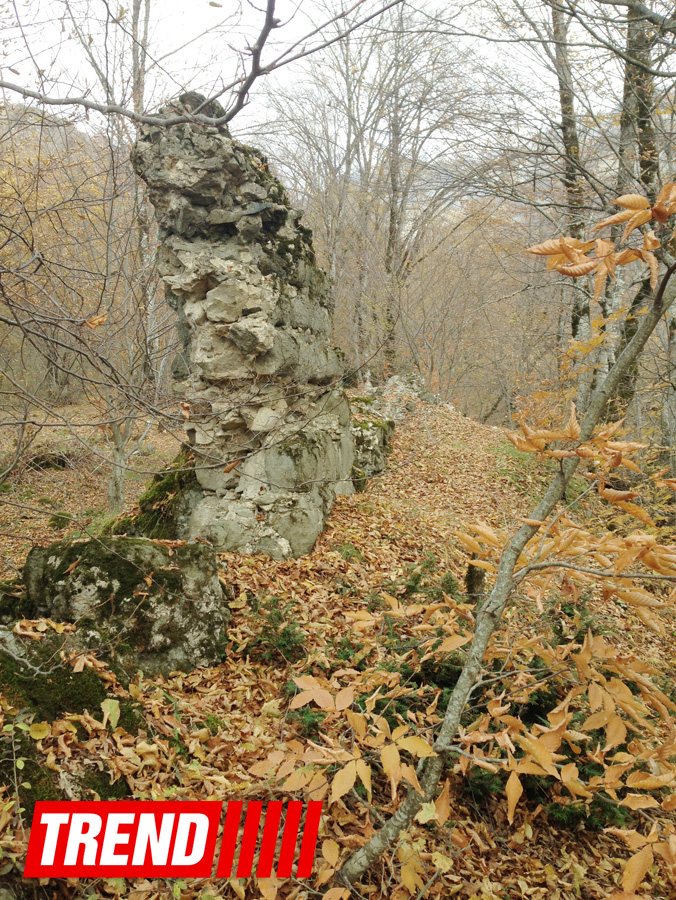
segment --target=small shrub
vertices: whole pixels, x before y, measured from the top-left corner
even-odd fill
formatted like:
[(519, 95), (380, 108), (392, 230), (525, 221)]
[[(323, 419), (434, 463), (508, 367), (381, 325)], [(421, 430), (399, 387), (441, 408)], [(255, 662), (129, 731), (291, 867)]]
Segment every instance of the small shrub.
[(480, 807), (486, 805), (490, 798), (504, 794), (504, 777), (499, 773), (495, 773), (474, 766), (467, 774), (462, 785), (464, 793), (470, 797), (476, 805)]
[(301, 734), (306, 737), (310, 737), (317, 736), (321, 725), (326, 717), (324, 713), (309, 706), (305, 706), (297, 710), (291, 710), (288, 715), (288, 719), (297, 726)]
[(260, 629), (258, 637), (248, 645), (252, 655), (261, 660), (267, 662), (281, 658), (287, 663), (299, 660), (305, 655), (304, 640), (304, 634), (296, 622), (290, 620), (292, 611), (295, 607), (293, 603), (284, 603), (280, 598), (274, 597), (259, 603), (255, 616)]
[(550, 821), (564, 828), (571, 829), (587, 829), (595, 831), (601, 831), (607, 827), (623, 828), (632, 827), (633, 817), (630, 810), (617, 804), (600, 794), (596, 794), (589, 806), (577, 801), (565, 804), (553, 802), (544, 807)]
[(458, 582), (454, 575), (450, 572), (446, 572), (441, 579), (439, 585), (441, 592), (453, 597), (457, 597), (459, 587)]

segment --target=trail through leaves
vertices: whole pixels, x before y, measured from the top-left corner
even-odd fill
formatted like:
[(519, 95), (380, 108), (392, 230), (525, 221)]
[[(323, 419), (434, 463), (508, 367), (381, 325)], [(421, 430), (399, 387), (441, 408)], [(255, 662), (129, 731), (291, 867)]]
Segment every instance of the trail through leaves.
[[(348, 892), (335, 881), (337, 868), (394, 810), (408, 788), (419, 790), (418, 761), (433, 755), (434, 731), (472, 629), (475, 609), (462, 590), (470, 550), (480, 557), (501, 544), (501, 532), (527, 514), (546, 477), (541, 464), (514, 451), (499, 430), (475, 423), (450, 408), (419, 405), (410, 420), (398, 429), (387, 473), (373, 480), (365, 493), (339, 500), (314, 551), (304, 559), (280, 561), (224, 553), (222, 573), (234, 619), (221, 666), (163, 679), (138, 679), (126, 690), (107, 672), (110, 697), (99, 708), (28, 726), (42, 764), (67, 784), (82, 783), (83, 773), (102, 770), (113, 784), (123, 782), (134, 797), (145, 799), (324, 799), (325, 808), (311, 889), (332, 900), (344, 900)], [(361, 890), (369, 899), (456, 896), (464, 900), (539, 898), (596, 900), (642, 891), (655, 857), (676, 861), (673, 833), (638, 846), (624, 840), (621, 827), (602, 831), (563, 827), (549, 811), (556, 794), (564, 809), (591, 797), (578, 765), (561, 752), (578, 756), (585, 741), (574, 688), (538, 713), (534, 706), (571, 671), (582, 681), (601, 657), (607, 673), (590, 688), (586, 716), (599, 731), (598, 771), (630, 815), (650, 809), (652, 796), (639, 791), (670, 787), (675, 773), (646, 748), (644, 771), (631, 771), (630, 794), (616, 794), (629, 764), (617, 750), (629, 738), (663, 730), (653, 713), (672, 702), (638, 682), (635, 694), (623, 682), (637, 654), (669, 676), (673, 659), (661, 636), (627, 627), (645, 609), (651, 594), (619, 598), (630, 613), (613, 605), (596, 617), (607, 633), (603, 639), (585, 636), (585, 621), (574, 655), (563, 643), (538, 663), (531, 651), (543, 633), (543, 609), (536, 586), (526, 591), (506, 618), (495, 653), (496, 664), (521, 653), (508, 681), (491, 690), (469, 716), (437, 799), (426, 804), (394, 849), (374, 866)], [(176, 897), (296, 898), (309, 896), (299, 881), (201, 882), (178, 887), (149, 880), (117, 891), (136, 900)], [(12, 802), (12, 784), (1, 795), (0, 841), (5, 859), (21, 861), (26, 835)], [(129, 700), (137, 704), (143, 716), (136, 734), (120, 726), (120, 703)], [(580, 628), (583, 604), (575, 614), (553, 622), (565, 632)], [(17, 710), (2, 699), (2, 725), (17, 721)], [(26, 622), (20, 639), (30, 641), (42, 624)], [(532, 713), (517, 728), (513, 711)], [(501, 781), (502, 760), (510, 760), (511, 771)], [(103, 884), (97, 888), (109, 896), (116, 890)], [(612, 767), (603, 757), (617, 753)]]

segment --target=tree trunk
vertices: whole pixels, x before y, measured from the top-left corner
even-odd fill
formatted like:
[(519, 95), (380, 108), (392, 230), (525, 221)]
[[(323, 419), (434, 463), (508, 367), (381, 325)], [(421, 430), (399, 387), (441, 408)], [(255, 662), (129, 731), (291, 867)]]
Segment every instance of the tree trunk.
[[(652, 203), (655, 199), (659, 177), (659, 166), (655, 128), (653, 118), (655, 108), (653, 76), (645, 69), (626, 61), (625, 68), (624, 103), (623, 116), (634, 116), (638, 157), (638, 179), (642, 189)], [(630, 9), (628, 17), (626, 48), (628, 56), (647, 67), (651, 64), (651, 40), (648, 36), (644, 19)], [(620, 353), (629, 344), (637, 330), (639, 313), (651, 293), (650, 280), (648, 275), (641, 283), (633, 299), (621, 327), (616, 353)], [(608, 417), (619, 418), (625, 414), (635, 395), (638, 375), (637, 360), (624, 374), (619, 383), (616, 395), (608, 406)], [(628, 150), (622, 146), (622, 141), (627, 139), (626, 130), (623, 137), (621, 124), (621, 140), (618, 179), (618, 187), (624, 189), (629, 183), (624, 180), (622, 165), (626, 163)], [(629, 123), (625, 121), (625, 129), (629, 130)]]
[[(568, 31), (570, 19), (559, 7), (551, 6), (552, 29), (555, 45), (554, 63), (556, 72), (561, 116), (561, 132), (563, 147), (563, 170), (562, 181), (565, 189), (567, 210), (567, 230), (570, 237), (582, 239), (584, 231), (583, 205), (584, 201), (584, 181), (580, 168), (580, 145), (575, 106), (574, 84), (569, 58)], [(587, 342), (591, 336), (590, 295), (585, 279), (576, 279), (573, 284), (573, 305), (571, 319), (571, 338), (577, 342)], [(584, 411), (592, 389), (594, 378), (594, 367), (586, 364), (580, 376), (576, 399), (578, 408)]]
[(127, 472), (124, 451), (114, 448), (111, 456), (112, 470), (109, 478), (107, 495), (109, 512), (114, 515), (118, 513), (123, 508), (125, 499), (126, 489), (126, 476)]
[(391, 100), (393, 111), (390, 121), (390, 154), (389, 169), (390, 191), (388, 215), (388, 233), (385, 257), (385, 269), (387, 276), (387, 293), (386, 297), (384, 346), (385, 368), (387, 377), (395, 373), (396, 365), (396, 327), (399, 311), (399, 294), (397, 283), (401, 242), (401, 178), (399, 104), (399, 86), (398, 83)]

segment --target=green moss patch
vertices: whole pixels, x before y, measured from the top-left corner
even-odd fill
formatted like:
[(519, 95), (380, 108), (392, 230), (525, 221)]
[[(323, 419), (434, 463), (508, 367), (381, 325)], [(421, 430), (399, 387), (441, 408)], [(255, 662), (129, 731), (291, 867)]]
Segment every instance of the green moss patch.
[[(81, 714), (87, 711), (96, 718), (101, 718), (101, 703), (108, 697), (105, 684), (91, 667), (77, 673), (60, 660), (59, 653), (64, 644), (64, 636), (49, 632), (41, 642), (25, 642), (24, 646), (31, 668), (24, 666), (0, 649), (0, 692), (17, 711), (13, 731), (3, 732), (0, 756), (0, 782), (18, 785), (19, 798), (30, 822), (36, 801), (68, 799), (59, 784), (58, 773), (44, 767), (44, 759), (25, 729), (30, 722), (52, 722), (68, 714)], [(85, 799), (92, 790), (102, 799), (119, 799), (130, 794), (128, 785), (123, 779), (110, 784), (110, 773), (89, 769), (76, 785)], [(118, 725), (131, 733), (137, 733), (142, 719), (139, 706), (134, 701), (122, 699)], [(16, 723), (27, 723), (18, 728)]]
[(141, 536), (154, 539), (173, 540), (178, 538), (176, 519), (183, 497), (189, 490), (201, 491), (195, 472), (194, 459), (190, 453), (183, 451), (175, 458), (171, 467), (155, 476), (149, 487), (138, 501), (138, 514), (115, 519), (104, 524), (101, 533), (105, 535), (125, 535)]

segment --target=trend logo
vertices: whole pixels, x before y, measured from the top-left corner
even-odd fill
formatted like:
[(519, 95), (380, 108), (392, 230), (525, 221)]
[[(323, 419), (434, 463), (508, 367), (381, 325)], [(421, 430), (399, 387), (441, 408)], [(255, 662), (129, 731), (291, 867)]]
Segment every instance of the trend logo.
[[(24, 872), (24, 878), (67, 877), (209, 877), (212, 873), (223, 806), (222, 802), (140, 801), (41, 801), (36, 803)], [(295, 876), (307, 879), (312, 873), (323, 801), (288, 801), (249, 801), (241, 824), (244, 801), (228, 801), (226, 805), (216, 876), (247, 878), (254, 873), (261, 878), (289, 878), (294, 867), (299, 834), (301, 839)]]

